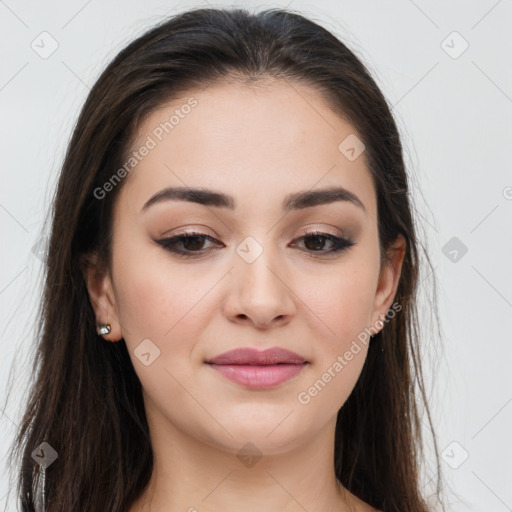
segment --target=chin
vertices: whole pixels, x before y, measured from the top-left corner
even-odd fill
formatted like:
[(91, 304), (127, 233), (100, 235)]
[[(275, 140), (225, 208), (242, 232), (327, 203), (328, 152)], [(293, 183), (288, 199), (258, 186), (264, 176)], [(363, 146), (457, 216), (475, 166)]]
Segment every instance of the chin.
[(218, 448), (238, 455), (240, 449), (248, 444), (251, 444), (245, 448), (250, 451), (253, 444), (255, 450), (267, 455), (278, 455), (291, 450), (305, 442), (309, 436), (315, 435), (305, 430), (306, 422), (297, 422), (297, 418), (291, 419), (296, 414), (291, 407), (287, 409), (281, 407), (278, 415), (268, 417), (264, 420), (255, 421), (254, 417), (248, 417), (244, 419), (234, 418), (229, 422), (225, 417), (221, 424), (229, 433), (220, 427), (215, 436), (209, 433), (210, 443)]

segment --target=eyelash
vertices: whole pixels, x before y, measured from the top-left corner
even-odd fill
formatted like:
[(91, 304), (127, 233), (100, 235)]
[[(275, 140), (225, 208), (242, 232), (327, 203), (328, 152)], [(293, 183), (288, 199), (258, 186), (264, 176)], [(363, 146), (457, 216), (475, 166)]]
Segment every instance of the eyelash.
[[(182, 235), (178, 235), (168, 238), (166, 238), (156, 241), (165, 249), (175, 254), (180, 257), (190, 258), (197, 257), (203, 254), (204, 249), (197, 251), (189, 251), (175, 248), (176, 245), (192, 238), (203, 238), (212, 242), (217, 242), (217, 240), (210, 236), (199, 232), (191, 232)], [(355, 242), (346, 238), (339, 237), (318, 231), (311, 231), (294, 240), (300, 240), (313, 237), (317, 237), (324, 238), (331, 241), (335, 247), (328, 251), (311, 251), (312, 255), (319, 254), (322, 256), (338, 253), (347, 249), (355, 244)]]

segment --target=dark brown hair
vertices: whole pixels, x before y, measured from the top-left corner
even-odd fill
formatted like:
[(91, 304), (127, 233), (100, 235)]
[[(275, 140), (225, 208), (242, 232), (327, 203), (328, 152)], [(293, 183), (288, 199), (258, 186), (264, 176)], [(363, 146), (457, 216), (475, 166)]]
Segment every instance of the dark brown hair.
[(241, 9), (198, 9), (183, 12), (153, 27), (122, 50), (102, 73), (90, 92), (80, 114), (67, 149), (53, 203), (51, 232), (45, 266), (45, 281), (38, 326), (38, 343), (34, 358), (34, 380), (11, 456), (19, 459), (17, 494), (24, 512), (34, 511), (34, 489), (40, 470), (30, 454), (45, 440), (58, 452), (58, 459), (47, 468), (45, 489), (48, 512), (122, 512), (131, 506), (147, 486), (154, 465), (140, 382), (134, 370), (124, 340), (117, 343), (102, 342), (95, 331), (95, 317), (83, 276), (84, 256), (96, 252), (107, 269), (111, 268), (112, 208), (122, 182), (100, 201), (94, 194), (123, 165), (138, 128), (147, 115), (186, 90), (237, 81), (248, 85), (268, 78), (309, 85), (335, 112), (350, 122), (366, 146), (366, 153), (377, 196), (379, 239), (382, 257), (399, 234), (406, 238), (407, 248), (395, 301), (403, 307), (371, 341), (362, 373), (347, 401), (339, 411), (335, 439), (335, 473), (340, 482), (355, 495), (384, 512), (426, 512), (429, 508), (420, 486), (423, 446), (419, 398), (433, 435), (438, 495), (440, 491), (439, 457), (421, 371), (417, 299), (420, 255), (401, 143), (391, 109), (366, 67), (339, 39), (318, 24), (290, 10), (272, 9), (253, 14)]

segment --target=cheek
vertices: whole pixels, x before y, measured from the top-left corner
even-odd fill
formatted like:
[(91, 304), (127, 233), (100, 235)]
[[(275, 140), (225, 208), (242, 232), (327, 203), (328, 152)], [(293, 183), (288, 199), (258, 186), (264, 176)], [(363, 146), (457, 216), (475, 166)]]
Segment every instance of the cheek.
[(358, 335), (366, 327), (370, 326), (378, 277), (378, 264), (373, 257), (358, 256), (349, 259), (337, 268), (332, 268), (325, 272), (317, 272), (304, 283), (304, 291), (302, 295), (305, 303), (311, 311), (310, 317), (319, 319), (318, 327), (322, 330), (318, 340), (325, 340), (328, 353), (340, 349)]
[(364, 329), (368, 324), (369, 315), (368, 306), (365, 302), (366, 297), (359, 297), (352, 300), (340, 296), (340, 307), (329, 311), (324, 312), (325, 323), (336, 333), (327, 337), (320, 337), (316, 338), (315, 359), (311, 374), (297, 396), (297, 400), (301, 407), (306, 407), (306, 411), (323, 411), (317, 415), (323, 419), (334, 416), (345, 402), (355, 387), (365, 362), (368, 349), (369, 337), (364, 333)]
[[(159, 408), (165, 409), (169, 399), (178, 400), (182, 389), (178, 382), (189, 382), (192, 377), (190, 361), (193, 355), (194, 346), (202, 331), (206, 316), (201, 298), (204, 294), (204, 289), (196, 286), (185, 276), (179, 273), (173, 274), (171, 279), (151, 265), (129, 269), (125, 262), (124, 269), (127, 273), (118, 272), (119, 287), (119, 309), (125, 342), (135, 371), (147, 396), (160, 403)], [(150, 350), (149, 361), (141, 358)]]
[(119, 309), (121, 324), (126, 330), (131, 343), (135, 342), (139, 339), (150, 338), (156, 341), (161, 350), (166, 345), (172, 344), (177, 334), (185, 331), (191, 335), (190, 329), (197, 324), (201, 298), (204, 294), (204, 287), (195, 287), (191, 281), (179, 275), (173, 275), (172, 279), (150, 269), (145, 269), (144, 272), (131, 273), (118, 288), (119, 294)]
[(204, 286), (196, 286), (190, 275), (185, 272), (169, 272), (169, 264), (163, 265), (164, 258), (157, 254), (163, 250), (157, 248), (138, 252), (133, 250), (129, 253), (124, 253), (114, 260), (114, 281), (116, 285), (116, 301), (125, 340), (131, 348), (135, 348), (143, 339), (150, 338), (162, 351), (177, 338), (176, 334), (191, 328), (195, 315), (195, 310), (204, 294)]
[(367, 256), (360, 252), (356, 257), (345, 260), (345, 265), (333, 272), (325, 273), (317, 273), (315, 281), (317, 293), (310, 293), (305, 301), (317, 317), (321, 319), (320, 327), (321, 331), (316, 330), (315, 343), (315, 360), (314, 371), (308, 381), (307, 388), (302, 389), (304, 399), (298, 403), (304, 404), (309, 400), (313, 407), (327, 411), (329, 415), (335, 414), (351, 393), (358, 379), (367, 355), (369, 336), (365, 331), (370, 325), (378, 277), (378, 258), (370, 251)]

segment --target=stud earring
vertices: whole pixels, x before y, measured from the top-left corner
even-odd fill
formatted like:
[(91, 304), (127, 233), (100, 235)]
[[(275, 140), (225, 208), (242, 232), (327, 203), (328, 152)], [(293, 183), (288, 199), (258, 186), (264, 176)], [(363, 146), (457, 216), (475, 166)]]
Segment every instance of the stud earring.
[(98, 335), (102, 335), (109, 334), (111, 329), (111, 325), (109, 324), (101, 324), (97, 326), (97, 331)]

